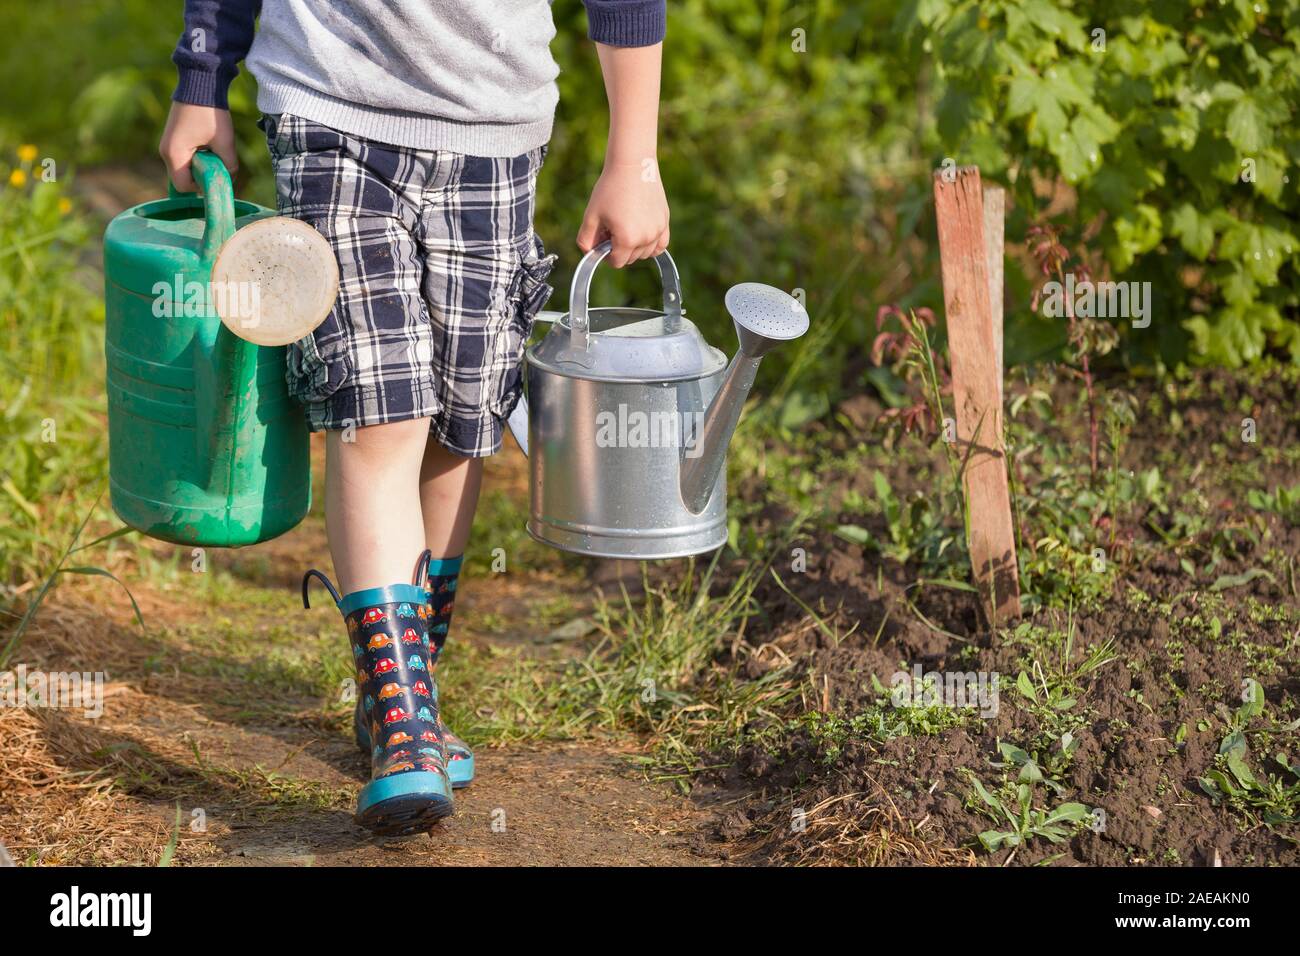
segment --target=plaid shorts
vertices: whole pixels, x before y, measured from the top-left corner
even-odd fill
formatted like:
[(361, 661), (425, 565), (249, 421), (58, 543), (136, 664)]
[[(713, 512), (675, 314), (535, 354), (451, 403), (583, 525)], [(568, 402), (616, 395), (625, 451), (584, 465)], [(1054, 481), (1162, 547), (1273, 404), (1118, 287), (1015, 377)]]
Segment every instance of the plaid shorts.
[(279, 213), (308, 222), (332, 243), (338, 259), (341, 286), (333, 311), (313, 334), (289, 347), (287, 374), (290, 392), (304, 405), (311, 430), (357, 427), (430, 417), (432, 437), (449, 450), (466, 458), (491, 455), (501, 447), (503, 423), (522, 394), (521, 359), (534, 317), (553, 291), (546, 281), (556, 257), (546, 255), (533, 229), (535, 186), (546, 147), (512, 158), (485, 158), (392, 146), (349, 135), (290, 114), (262, 117), (273, 161)]

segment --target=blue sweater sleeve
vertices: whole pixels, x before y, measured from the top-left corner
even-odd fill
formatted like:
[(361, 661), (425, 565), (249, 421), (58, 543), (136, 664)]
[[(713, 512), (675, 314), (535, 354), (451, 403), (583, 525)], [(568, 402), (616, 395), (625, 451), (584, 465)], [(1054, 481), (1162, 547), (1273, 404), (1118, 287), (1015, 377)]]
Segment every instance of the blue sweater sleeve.
[(184, 13), (185, 29), (171, 58), (178, 68), (179, 80), (173, 96), (174, 101), (224, 109), (228, 108), (227, 91), (238, 71), (238, 64), (247, 54), (253, 41), (255, 21), (260, 12), (261, 0), (185, 0)]
[(663, 41), (666, 33), (666, 0), (583, 0), (588, 14), (589, 38), (596, 42), (619, 47), (649, 46)]

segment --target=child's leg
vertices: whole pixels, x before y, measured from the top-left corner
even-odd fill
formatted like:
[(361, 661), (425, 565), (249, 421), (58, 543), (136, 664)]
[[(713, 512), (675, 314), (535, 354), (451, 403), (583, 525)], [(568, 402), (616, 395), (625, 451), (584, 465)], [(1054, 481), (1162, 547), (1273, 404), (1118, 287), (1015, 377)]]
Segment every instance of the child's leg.
[(338, 429), (326, 432), (326, 527), (336, 575), (344, 594), (410, 580), (415, 563), (425, 546), (421, 523), (421, 464), (428, 441), (429, 419), (415, 419), (355, 429), (352, 435)]
[(420, 475), (420, 500), (423, 513), (424, 533), (423, 547), (430, 549), (435, 559), (453, 557), (463, 554), (468, 540), (481, 486), (484, 459), (462, 457), (447, 450), (430, 436), (424, 455)]
[[(420, 477), (426, 546), (434, 556), (427, 581), (431, 672), (436, 670), (453, 618), (461, 561), (468, 539), (482, 479), (482, 459), (500, 449), (504, 423), (521, 392), (521, 360), (533, 317), (551, 290), (545, 281), (555, 258), (545, 256), (532, 228), (535, 183), (545, 151), (538, 149), (514, 158), (487, 158), (436, 153), (418, 235), (423, 248), (425, 271), (422, 288), (433, 332), (434, 378), (442, 407), (435, 415)], [(474, 777), (474, 752), (443, 723), (439, 717), (449, 777), (454, 788), (468, 785)]]
[[(332, 243), (339, 266), (339, 292), (333, 311), (313, 334), (288, 349), (286, 372), (291, 391), (304, 405), (311, 428), (327, 431), (326, 516), (330, 546), (342, 595), (330, 585), (348, 632), (358, 695), (356, 724), (371, 759), (371, 780), (359, 792), (355, 820), (375, 832), (394, 835), (417, 832), (452, 811), (451, 787), (439, 719), (425, 581), (411, 581), (425, 544), (419, 481), (433, 416), (441, 410), (431, 366), (435, 340), (421, 292), (423, 265), (415, 233), (428, 163), (413, 152), (348, 135), (287, 113), (264, 121), (275, 165), (280, 213), (307, 221)], [(319, 571), (304, 578), (304, 604), (308, 583)]]

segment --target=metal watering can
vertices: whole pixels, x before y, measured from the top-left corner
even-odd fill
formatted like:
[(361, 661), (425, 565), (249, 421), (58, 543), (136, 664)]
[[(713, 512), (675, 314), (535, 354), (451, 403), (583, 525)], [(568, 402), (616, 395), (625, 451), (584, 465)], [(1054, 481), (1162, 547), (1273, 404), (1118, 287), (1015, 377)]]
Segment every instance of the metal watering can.
[(762, 357), (775, 346), (803, 335), (809, 323), (807, 312), (797, 300), (777, 288), (748, 282), (729, 289), (725, 301), (734, 322), (740, 347), (729, 363), (684, 315), (678, 271), (667, 251), (655, 258), (664, 291), (663, 309), (589, 308), (589, 288), (594, 271), (611, 249), (607, 241), (586, 255), (574, 273), (568, 314), (543, 313), (553, 324), (546, 337), (526, 351), (527, 396), (509, 417), (510, 428), (530, 461), (530, 517), (526, 528), (533, 537), (558, 549), (586, 555), (639, 560), (680, 557), (713, 551), (727, 542), (725, 454)]
[[(294, 527), (310, 509), (311, 491), (308, 433), (302, 412), (286, 391), (284, 345), (306, 334), (328, 314), (337, 289), (337, 266), (326, 241), (308, 226), (252, 203), (234, 200), (230, 175), (217, 155), (202, 150), (193, 157), (192, 169), (204, 198), (169, 189), (169, 198), (130, 207), (110, 222), (104, 240), (111, 502), (123, 522), (151, 536), (181, 544), (232, 547), (268, 540)], [(213, 295), (223, 282), (227, 295)]]

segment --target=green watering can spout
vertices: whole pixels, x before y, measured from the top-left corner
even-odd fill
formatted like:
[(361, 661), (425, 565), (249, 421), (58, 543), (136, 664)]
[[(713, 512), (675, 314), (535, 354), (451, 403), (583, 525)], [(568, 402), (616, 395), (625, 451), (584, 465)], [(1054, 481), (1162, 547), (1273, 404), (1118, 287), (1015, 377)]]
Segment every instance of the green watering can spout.
[[(199, 344), (208, 361), (196, 361), (196, 407), (200, 428), (196, 428), (197, 454), (210, 465), (205, 487), (212, 496), (235, 503), (237, 461), (242, 449), (251, 447), (252, 431), (257, 427), (255, 403), (249, 401), (256, 375), (258, 346), (235, 335), (223, 324), (208, 327), (215, 335)], [(221, 248), (237, 231), (232, 179), (222, 160), (214, 153), (201, 149), (193, 158), (191, 168), (204, 198), (204, 229), (199, 248), (200, 268), (209, 300), (212, 294), (211, 273)], [(173, 186), (169, 184), (169, 195), (182, 196)], [(214, 311), (210, 301), (208, 311)]]

